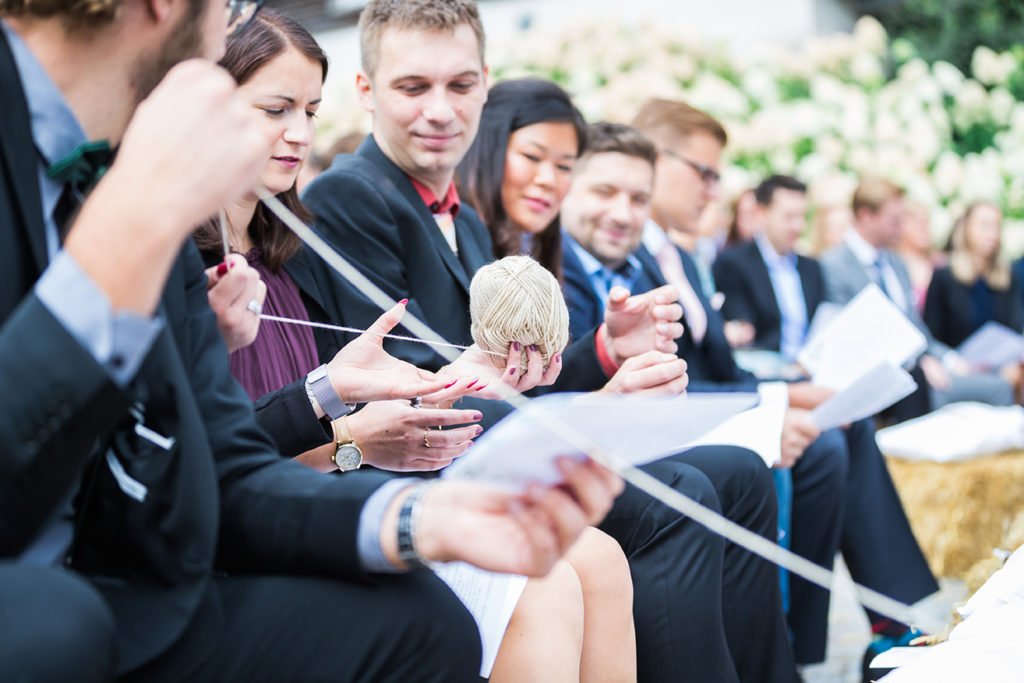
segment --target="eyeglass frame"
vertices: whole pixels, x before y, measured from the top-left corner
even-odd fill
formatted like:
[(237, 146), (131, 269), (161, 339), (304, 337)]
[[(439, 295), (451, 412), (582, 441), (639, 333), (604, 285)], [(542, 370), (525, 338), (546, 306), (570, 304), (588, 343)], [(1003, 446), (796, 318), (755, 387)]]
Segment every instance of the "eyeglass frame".
[[(226, 0), (226, 8), (229, 12), (228, 17), (228, 29), (227, 34), (229, 38), (237, 35), (243, 31), (255, 18), (265, 3), (265, 0)], [(243, 15), (243, 10), (248, 6), (256, 6), (251, 15), (246, 21), (231, 29), (231, 24)]]
[(721, 175), (719, 171), (709, 166), (693, 160), (669, 149), (661, 149), (660, 153), (678, 160), (690, 166), (700, 177), (702, 182), (707, 186), (712, 187), (720, 183), (721, 179)]

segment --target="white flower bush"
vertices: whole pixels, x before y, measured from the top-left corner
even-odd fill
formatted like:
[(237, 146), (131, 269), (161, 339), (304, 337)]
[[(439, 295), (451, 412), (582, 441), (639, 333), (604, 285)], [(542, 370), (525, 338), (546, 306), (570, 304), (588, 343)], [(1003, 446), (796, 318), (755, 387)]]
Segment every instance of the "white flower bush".
[(666, 26), (639, 26), (595, 17), (593, 23), (572, 26), (562, 32), (533, 28), (492, 49), (489, 58), (495, 80), (538, 74), (566, 86), (588, 118), (628, 122), (645, 99), (656, 96), (682, 99), (713, 114), (724, 123), (731, 137), (723, 182), (726, 194), (737, 194), (770, 173), (793, 173), (810, 185), (812, 198), (823, 203), (847, 203), (860, 173), (883, 174), (906, 187), (911, 197), (931, 211), (934, 242), (943, 243), (957, 215), (972, 201), (993, 201), (1005, 210), (1007, 227), (1004, 240), (1008, 255), (1024, 252), (1024, 69), (1022, 55), (977, 48), (969, 75), (946, 62), (924, 63), (904, 41), (891, 43), (883, 27), (872, 18), (860, 19), (852, 33), (811, 40), (795, 51), (773, 48), (740, 57), (722, 42), (704, 38), (696, 30)]

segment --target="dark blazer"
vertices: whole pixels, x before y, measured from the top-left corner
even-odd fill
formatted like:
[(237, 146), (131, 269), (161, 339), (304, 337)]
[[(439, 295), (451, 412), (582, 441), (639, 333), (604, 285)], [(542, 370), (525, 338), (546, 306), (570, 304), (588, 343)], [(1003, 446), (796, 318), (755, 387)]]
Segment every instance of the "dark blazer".
[[(191, 624), (201, 624), (199, 642), (214, 643), (224, 619), (210, 586), (214, 570), (363, 577), (357, 554), (357, 530), (363, 503), (387, 477), (373, 473), (352, 473), (360, 476), (327, 477), (280, 457), (256, 422), (247, 396), (230, 376), (225, 349), (206, 298), (206, 279), (197, 250), (189, 243), (173, 266), (158, 311), (165, 323), (134, 381), (123, 392), (30, 291), (47, 263), (30, 121), (7, 43), (0, 32), (0, 219), (0, 402), (0, 550), (8, 558), (29, 543), (56, 503), (74, 487), (82, 487), (76, 505), (76, 532), (67, 564), (87, 577), (103, 593), (117, 620), (120, 671), (129, 671), (166, 651)], [(128, 475), (149, 489), (141, 503), (121, 492), (103, 455), (110, 449)], [(133, 404), (144, 414), (146, 427), (174, 440), (168, 452), (137, 436), (127, 409)]]
[[(955, 278), (947, 265), (935, 270), (926, 295), (923, 318), (936, 339), (951, 347), (957, 347), (981, 326), (976, 324), (974, 312), (975, 306), (972, 300), (971, 288)], [(1021, 290), (1021, 283), (1014, 272), (1011, 276), (1011, 286), (1005, 291), (992, 290), (995, 321), (1020, 333), (1024, 327), (1024, 294)]]
[[(302, 201), (316, 214), (318, 231), (382, 290), (395, 299), (409, 298), (408, 311), (427, 323), (446, 340), (461, 345), (471, 344), (469, 305), (469, 283), (477, 270), (493, 260), (493, 246), (488, 231), (472, 208), (463, 202), (455, 220), (458, 256), (449, 248), (431, 213), (404, 172), (383, 153), (372, 136), (368, 137), (354, 155), (342, 155), (307, 188)], [(595, 355), (593, 331), (564, 352), (562, 374), (553, 389), (584, 391), (597, 389), (607, 381)], [(334, 306), (326, 310), (331, 320), (343, 315), (354, 324), (363, 328), (380, 316), (380, 310), (367, 299), (342, 283), (342, 279), (319, 261), (313, 266), (323, 290), (331, 292)], [(443, 358), (426, 345), (388, 340), (385, 347), (393, 354), (424, 368), (435, 370), (444, 364)]]
[[(686, 275), (695, 289), (708, 317), (708, 330), (699, 344), (695, 341), (683, 317), (684, 334), (678, 341), (678, 356), (687, 361), (687, 371), (689, 378), (688, 391), (750, 390), (756, 384), (756, 380), (736, 365), (729, 345), (724, 333), (724, 321), (702, 293), (696, 264), (685, 251), (679, 249)], [(563, 267), (564, 289), (570, 313), (570, 331), (583, 330), (603, 315), (603, 307), (567, 237), (563, 237)], [(641, 293), (667, 284), (654, 257), (642, 246), (634, 253), (641, 265), (641, 271), (633, 288), (634, 293)]]
[[(718, 289), (725, 295), (722, 313), (726, 320), (746, 320), (755, 326), (756, 336), (753, 344), (756, 348), (779, 351), (781, 343), (781, 314), (767, 266), (756, 242), (750, 242), (724, 251), (715, 262), (713, 272)], [(809, 323), (825, 297), (824, 275), (817, 260), (797, 255), (797, 269), (801, 282)]]

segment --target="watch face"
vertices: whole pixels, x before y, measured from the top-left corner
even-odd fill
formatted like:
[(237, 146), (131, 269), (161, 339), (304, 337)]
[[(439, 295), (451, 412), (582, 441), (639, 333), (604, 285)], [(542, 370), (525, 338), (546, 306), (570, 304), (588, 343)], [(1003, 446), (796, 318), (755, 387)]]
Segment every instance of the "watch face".
[(359, 468), (362, 462), (362, 454), (359, 448), (352, 444), (346, 444), (338, 447), (334, 459), (336, 464), (341, 471), (349, 471)]

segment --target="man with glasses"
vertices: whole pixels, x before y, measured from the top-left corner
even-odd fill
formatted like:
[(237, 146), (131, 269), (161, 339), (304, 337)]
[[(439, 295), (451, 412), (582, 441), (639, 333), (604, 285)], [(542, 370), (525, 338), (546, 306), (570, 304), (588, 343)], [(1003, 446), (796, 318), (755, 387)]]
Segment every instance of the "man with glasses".
[[(463, 560), (494, 571), (542, 576), (584, 529), (608, 509), (622, 482), (593, 463), (565, 466), (565, 484), (526, 499), (467, 482), (437, 482), (421, 486), (372, 471), (328, 477), (280, 455), (257, 424), (249, 398), (230, 375), (227, 354), (207, 299), (207, 279), (197, 249), (187, 239), (196, 225), (256, 186), (273, 149), (263, 121), (215, 61), (224, 54), (226, 33), (254, 15), (257, 3), (221, 5), (210, 0), (0, 0), (0, 397), (0, 633), (0, 679), (29, 681), (312, 681), (476, 681), (481, 658), (478, 627), (454, 594), (430, 571), (405, 572), (433, 561)], [(488, 534), (464, 533), (484, 526)]]

